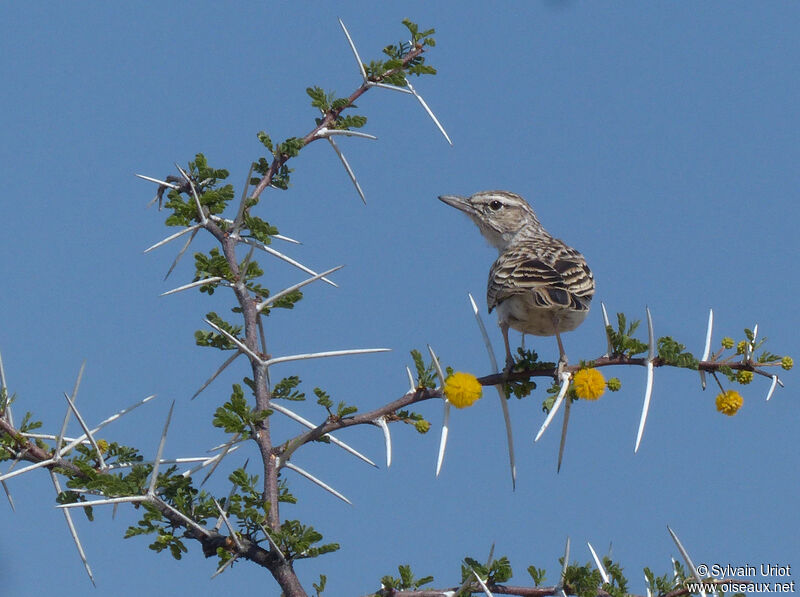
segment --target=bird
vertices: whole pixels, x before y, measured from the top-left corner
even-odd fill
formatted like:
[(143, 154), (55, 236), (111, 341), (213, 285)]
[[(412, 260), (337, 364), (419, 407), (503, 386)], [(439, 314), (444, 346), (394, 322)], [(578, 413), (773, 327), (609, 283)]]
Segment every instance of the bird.
[(509, 345), (508, 330), (512, 328), (525, 334), (540, 336), (556, 336), (559, 350), (559, 372), (568, 364), (560, 333), (575, 330), (587, 317), (595, 289), (594, 277), (584, 257), (580, 252), (548, 233), (542, 225), (533, 209), (523, 197), (510, 191), (491, 190), (476, 193), (468, 197), (453, 195), (440, 195), (440, 200), (468, 215), (478, 227), (485, 239), (498, 250), (499, 256), (490, 268), (487, 287), (487, 305), (490, 314), (496, 308), (506, 350), (506, 374), (513, 368), (514, 362)]

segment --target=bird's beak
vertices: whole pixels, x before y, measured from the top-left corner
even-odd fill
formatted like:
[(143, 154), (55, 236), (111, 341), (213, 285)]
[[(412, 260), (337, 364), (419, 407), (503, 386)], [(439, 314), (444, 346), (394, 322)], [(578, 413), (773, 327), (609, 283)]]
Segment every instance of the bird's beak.
[(475, 209), (466, 198), (454, 195), (442, 195), (437, 198), (443, 202), (469, 215), (475, 214)]

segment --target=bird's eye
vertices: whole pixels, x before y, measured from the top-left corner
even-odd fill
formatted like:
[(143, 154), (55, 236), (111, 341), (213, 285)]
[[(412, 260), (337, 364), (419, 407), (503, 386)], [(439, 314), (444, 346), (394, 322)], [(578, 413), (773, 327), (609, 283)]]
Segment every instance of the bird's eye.
[(493, 200), (495, 201), (490, 202), (489, 206), (493, 211), (497, 211), (498, 210), (502, 207), (502, 203), (497, 200)]

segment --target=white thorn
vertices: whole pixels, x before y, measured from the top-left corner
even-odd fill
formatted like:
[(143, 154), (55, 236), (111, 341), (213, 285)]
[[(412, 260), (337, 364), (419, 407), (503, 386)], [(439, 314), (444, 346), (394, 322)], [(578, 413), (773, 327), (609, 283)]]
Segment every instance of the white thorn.
[(322, 488), (343, 501), (351, 505), (352, 505), (352, 502), (342, 494), (306, 471), (288, 461), (281, 464), (291, 470), (292, 470), (305, 477)]
[(694, 578), (701, 587), (700, 592), (703, 597), (706, 597), (706, 593), (702, 589), (702, 580), (695, 566), (688, 553), (672, 529), (667, 525), (668, 530), (680, 553), (691, 572)]
[(440, 387), (443, 391), (445, 383), (445, 377), (437, 356), (434, 351), (430, 345), (428, 345), (428, 349), (438, 376), (440, 381)]
[(255, 164), (251, 162), (251, 163), (243, 189), (239, 204), (235, 221), (232, 222), (234, 230), (234, 234), (238, 236), (240, 227), (242, 222), (245, 208), (248, 191), (251, 185), (251, 180), (253, 169)]
[(4, 481), (0, 485), (2, 485), (2, 487), (6, 495), (9, 502), (11, 508), (14, 513), (15, 511), (15, 506), (14, 502), (7, 485)]
[(299, 245), (303, 243), (290, 237), (284, 235), (278, 234), (276, 234), (271, 237), (285, 242), (286, 242)]
[(339, 18), (339, 22), (342, 29), (347, 39), (349, 45), (357, 63), (362, 78), (366, 83), (367, 79), (367, 76), (364, 68), (363, 63), (358, 53), (354, 43), (346, 27), (341, 19)]
[(712, 336), (713, 322), (713, 309), (710, 309), (709, 313), (705, 343), (703, 354), (701, 361), (707, 360), (709, 356)]
[(321, 279), (330, 274), (343, 268), (345, 266), (341, 265), (329, 269), (324, 272), (315, 275), (309, 278), (291, 286), (269, 297), (256, 306), (259, 312), (280, 298), (290, 293), (315, 281)]
[(652, 317), (650, 312), (649, 307), (646, 307), (647, 320), (648, 328), (648, 360), (651, 361), (655, 358), (655, 341), (654, 337)]
[(490, 591), (485, 583), (477, 573), (475, 570), (469, 567), (484, 593), (488, 597), (494, 597)]
[(162, 293), (160, 296), (165, 296), (173, 294), (196, 287), (205, 285), (214, 284), (223, 280), (223, 277), (215, 276), (195, 281)]
[(179, 186), (165, 181), (144, 175), (138, 174), (134, 175), (145, 180), (159, 184), (160, 186), (164, 186), (176, 190), (180, 188)]
[(362, 189), (350, 165), (332, 137), (327, 137), (327, 139), (333, 148), (343, 165), (348, 175), (355, 187), (363, 203), (366, 205), (366, 200)]
[(355, 349), (328, 351), (315, 353), (310, 353), (291, 355), (280, 357), (270, 359), (263, 364), (266, 366), (271, 366), (278, 363), (300, 360), (341, 356), (387, 352), (392, 350), (388, 348), (375, 348), (373, 349)]
[(408, 88), (417, 99), (431, 119), (432, 119), (439, 130), (443, 135), (449, 144), (452, 146), (453, 144), (449, 136), (442, 125), (419, 93), (412, 87), (411, 83), (407, 79), (406, 84)]
[(178, 232), (171, 235), (152, 245), (143, 251), (143, 253), (147, 253), (166, 244), (171, 241), (185, 234), (196, 230), (200, 228), (201, 224), (196, 224), (183, 229)]
[[(267, 253), (276, 257), (311, 275), (316, 275), (317, 273), (304, 265), (261, 242), (243, 238), (241, 241), (244, 244), (253, 245)], [(335, 287), (339, 286), (326, 278), (320, 278), (325, 282)]]
[(52, 458), (46, 460), (31, 464), (20, 469), (10, 470), (6, 473), (0, 476), (0, 482), (3, 482), (14, 477), (15, 477), (36, 469), (53, 464), (57, 462)]
[(603, 317), (604, 325), (604, 332), (606, 337), (607, 343), (607, 352), (605, 356), (611, 356), (613, 349), (611, 339), (609, 335), (608, 329), (610, 326), (608, 315), (606, 308), (603, 302), (601, 302), (601, 308)]
[(66, 393), (63, 394), (85, 434), (91, 443), (97, 456), (101, 470), (105, 470), (107, 468), (101, 451), (92, 433), (89, 429), (76, 407), (74, 403)]
[(372, 140), (377, 140), (376, 136), (358, 131), (355, 131), (347, 129), (331, 129), (324, 127), (318, 131), (315, 136), (319, 138), (328, 138), (331, 136), (339, 135), (344, 136), (350, 136), (369, 139)]
[(372, 87), (376, 87), (413, 95), (413, 92), (409, 89), (405, 87), (401, 87), (394, 85), (376, 82), (368, 82), (368, 86)]
[[(61, 455), (61, 444), (63, 440), (63, 437), (66, 432), (67, 427), (72, 410), (68, 407), (58, 436), (55, 441), (55, 446), (54, 450), (57, 457)], [(86, 365), (85, 359), (81, 364), (72, 394), (72, 401), (75, 402), (77, 395), (77, 393)]]
[(266, 364), (261, 357), (250, 349), (247, 345), (220, 326), (217, 325), (205, 317), (204, 321), (213, 328), (232, 342), (243, 352), (264, 366)]
[(406, 369), (409, 381), (410, 387), (409, 393), (414, 393), (416, 390), (416, 385), (412, 374), (410, 368), (406, 365)]
[(279, 546), (275, 542), (263, 524), (259, 523), (259, 525), (264, 533), (274, 552), (278, 554), (278, 556), (282, 561), (286, 561), (285, 557), (282, 551)]
[(83, 507), (92, 507), (102, 505), (109, 505), (123, 503), (139, 503), (149, 501), (149, 496), (135, 495), (133, 496), (127, 496), (103, 499), (91, 501), (79, 502), (55, 505), (55, 507), (59, 509), (67, 509)]
[(213, 473), (214, 467), (215, 469), (224, 457), (237, 450), (242, 446), (229, 443), (224, 446), (228, 449), (212, 457), (209, 457), (203, 460), (201, 464), (180, 474), (184, 477), (190, 477), (207, 466), (214, 465), (209, 474)]
[[(709, 358), (713, 326), (713, 309), (710, 309), (709, 314), (706, 338), (703, 355), (700, 362), (704, 362)], [(706, 386), (706, 378), (705, 371), (701, 370), (699, 372), (702, 389), (705, 390)]]
[(200, 200), (193, 182), (186, 172), (176, 163), (175, 165), (189, 185), (192, 195), (194, 199), (200, 220), (201, 224), (205, 224), (207, 222), (207, 218), (201, 205)]
[[(225, 457), (239, 447), (234, 444), (239, 440), (240, 434), (238, 432), (219, 454), (212, 459), (208, 464), (214, 464), (200, 483), (201, 487), (205, 483), (215, 471)], [(205, 463), (199, 467), (202, 468), (207, 465)]]
[(240, 555), (236, 554), (228, 560), (216, 570), (214, 574), (209, 579), (213, 579), (234, 563)]
[[(77, 549), (80, 558), (87, 573), (93, 585), (96, 586), (92, 571), (87, 558), (83, 547), (78, 537), (76, 528), (73, 521), (69, 510), (62, 510), (68, 526), (68, 529)], [(62, 490), (56, 474), (51, 469), (50, 473), (51, 479), (57, 494), (61, 494)]]
[(571, 376), (569, 372), (563, 372), (560, 374), (561, 380), (561, 386), (558, 394), (551, 409), (536, 435), (533, 442), (537, 442), (541, 437), (553, 419), (565, 397), (569, 384)]
[(195, 399), (202, 391), (212, 383), (217, 376), (239, 356), (243, 353), (239, 349), (234, 354), (225, 361), (212, 375), (192, 396), (190, 399), (191, 400)]
[(777, 375), (772, 375), (772, 382), (766, 398), (766, 402), (770, 400), (773, 394), (777, 384), (779, 380)]
[(152, 469), (150, 482), (147, 494), (154, 497), (157, 481), (158, 471), (162, 455), (170, 422), (174, 407), (175, 402), (173, 401), (170, 407), (162, 432)]
[(231, 524), (225, 512), (222, 508), (217, 500), (213, 499), (214, 502), (220, 514), (220, 516), (228, 529), (230, 536), (235, 544), (238, 552), (243, 552), (243, 547), (241, 543), (235, 530)]
[[(270, 404), (269, 408), (285, 415), (309, 429), (315, 429), (317, 426), (310, 421), (272, 400)], [(370, 459), (351, 447), (349, 445), (330, 434), (325, 434), (323, 437), (327, 438), (332, 444), (336, 445), (367, 463), (377, 468), (377, 465)]]
[(190, 236), (185, 243), (172, 263), (170, 267), (165, 275), (164, 280), (166, 280), (175, 268), (195, 237), (200, 227), (193, 229), (193, 230)]
[(388, 469), (391, 466), (392, 456), (392, 448), (391, 437), (389, 427), (385, 417), (381, 416), (375, 422), (381, 427), (385, 441), (386, 459), (386, 465)]
[(564, 416), (560, 441), (557, 465), (557, 473), (560, 472), (566, 440), (569, 419), (572, 400), (568, 398), (564, 408)]
[(639, 424), (634, 453), (638, 452), (648, 414), (652, 394), (654, 375), (654, 368), (652, 360), (648, 360), (646, 365), (647, 371), (647, 379), (646, 390)]
[[(512, 488), (515, 488), (516, 474), (515, 460), (513, 442), (513, 435), (506, 395), (502, 385), (494, 385), (499, 398), (505, 426), (509, 459), (510, 470), (512, 481)], [(497, 374), (499, 370), (495, 355), (491, 345), (487, 331), (480, 315), (478, 307), (471, 293), (468, 293), (470, 304), (488, 354), (493, 373)]]
[(598, 556), (596, 552), (590, 542), (587, 542), (588, 547), (595, 562), (596, 566), (602, 577), (605, 584), (610, 584), (610, 579), (608, 574), (604, 566)]
[(446, 448), (449, 432), (449, 428), (450, 402), (445, 399), (444, 402), (444, 408), (442, 428), (436, 466), (436, 476), (438, 477), (441, 469)]
[(174, 515), (179, 518), (185, 523), (205, 536), (210, 537), (209, 531), (173, 507), (168, 503), (162, 500), (157, 496), (151, 496), (148, 500), (156, 503), (162, 507), (170, 511)]

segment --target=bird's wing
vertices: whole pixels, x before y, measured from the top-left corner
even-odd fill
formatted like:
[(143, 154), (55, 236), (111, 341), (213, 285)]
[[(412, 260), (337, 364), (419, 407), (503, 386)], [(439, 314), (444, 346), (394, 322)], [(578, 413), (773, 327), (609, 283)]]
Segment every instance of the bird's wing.
[(593, 276), (582, 254), (554, 238), (545, 243), (536, 241), (526, 241), (509, 248), (499, 256), (490, 270), (487, 291), (487, 302), (490, 312), (500, 303), (511, 296), (531, 293), (536, 304), (544, 308), (560, 307), (582, 311), (588, 309), (594, 292), (594, 281)]

